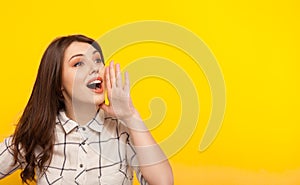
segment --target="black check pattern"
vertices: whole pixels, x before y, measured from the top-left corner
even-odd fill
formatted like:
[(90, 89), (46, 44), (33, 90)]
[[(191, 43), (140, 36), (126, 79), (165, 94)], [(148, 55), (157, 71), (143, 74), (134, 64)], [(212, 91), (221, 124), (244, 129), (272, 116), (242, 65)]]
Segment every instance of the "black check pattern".
[[(133, 164), (137, 164), (137, 157), (128, 132), (127, 128), (115, 118), (105, 116), (104, 112), (100, 110), (92, 120), (84, 126), (80, 126), (75, 122), (67, 117), (63, 111), (57, 116), (56, 133), (56, 141), (54, 147), (53, 157), (50, 164), (45, 167), (46, 173), (38, 177), (37, 182), (38, 185), (54, 185), (58, 184), (69, 185), (94, 185), (98, 184), (121, 185), (131, 185), (133, 178), (133, 169), (141, 185), (147, 184), (140, 171), (138, 166)], [(22, 163), (13, 165), (13, 157), (11, 151), (11, 137), (0, 143), (0, 179), (12, 173), (16, 170), (22, 168)], [(40, 152), (36, 150), (36, 156)]]

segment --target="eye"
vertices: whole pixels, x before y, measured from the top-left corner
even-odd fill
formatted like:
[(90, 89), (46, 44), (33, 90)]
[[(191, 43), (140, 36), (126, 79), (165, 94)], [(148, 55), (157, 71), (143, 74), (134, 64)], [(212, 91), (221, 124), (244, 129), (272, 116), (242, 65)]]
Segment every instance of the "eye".
[(82, 66), (84, 64), (81, 60), (80, 62), (77, 62), (72, 66), (77, 67)]
[(95, 63), (102, 63), (102, 60), (100, 58), (96, 58), (98, 59), (95, 59)]

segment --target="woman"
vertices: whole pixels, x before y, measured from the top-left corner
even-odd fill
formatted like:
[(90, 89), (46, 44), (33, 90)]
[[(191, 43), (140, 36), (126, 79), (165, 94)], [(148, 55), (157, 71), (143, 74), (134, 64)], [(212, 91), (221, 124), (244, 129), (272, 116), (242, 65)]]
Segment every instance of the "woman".
[[(104, 184), (132, 184), (133, 170), (134, 169), (141, 184), (173, 184), (172, 170), (167, 159), (150, 134), (131, 101), (128, 75), (126, 72), (124, 82), (123, 81), (119, 65), (112, 62), (106, 68), (100, 46), (92, 39), (82, 35), (72, 35), (55, 39), (47, 48), (42, 58), (31, 96), (19, 121), (14, 134), (0, 144), (0, 178), (3, 178), (18, 169), (22, 169), (21, 176), (22, 182), (27, 183), (36, 179), (38, 185), (51, 184), (81, 184), (85, 185)], [(109, 103), (105, 105), (105, 93), (107, 93)]]

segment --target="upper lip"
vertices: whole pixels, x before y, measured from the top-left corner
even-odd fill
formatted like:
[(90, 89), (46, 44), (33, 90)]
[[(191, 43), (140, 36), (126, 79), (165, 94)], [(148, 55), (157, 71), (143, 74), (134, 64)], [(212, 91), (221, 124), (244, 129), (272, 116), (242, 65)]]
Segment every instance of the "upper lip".
[(94, 81), (98, 80), (101, 81), (102, 84), (103, 80), (102, 77), (98, 76), (98, 77), (91, 78), (88, 82), (87, 85), (88, 85)]

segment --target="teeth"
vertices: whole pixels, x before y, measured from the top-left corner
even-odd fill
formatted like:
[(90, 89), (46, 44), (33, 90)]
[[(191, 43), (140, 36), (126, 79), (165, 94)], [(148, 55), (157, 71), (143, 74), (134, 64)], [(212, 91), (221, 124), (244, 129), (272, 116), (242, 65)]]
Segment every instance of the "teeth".
[(103, 82), (99, 80), (95, 80), (93, 81), (87, 85), (92, 85), (95, 84)]
[(101, 88), (101, 85), (102, 81), (100, 80), (95, 80), (91, 82), (87, 85), (88, 88), (93, 89)]

